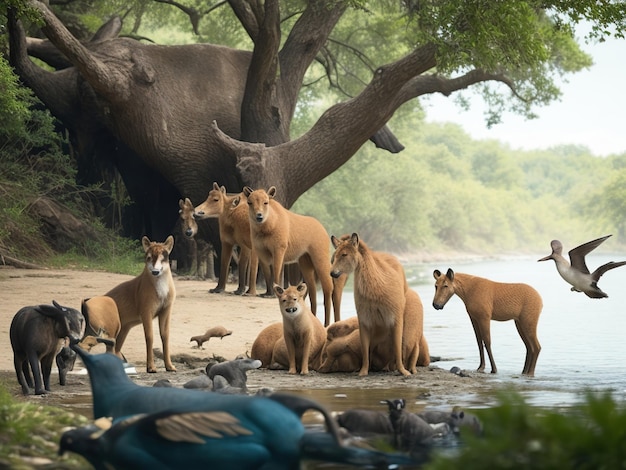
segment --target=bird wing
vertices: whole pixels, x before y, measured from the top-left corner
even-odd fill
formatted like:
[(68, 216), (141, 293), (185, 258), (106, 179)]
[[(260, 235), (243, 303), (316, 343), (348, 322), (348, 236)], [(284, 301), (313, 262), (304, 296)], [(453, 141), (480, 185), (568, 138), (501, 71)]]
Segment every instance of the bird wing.
[(590, 241), (576, 247), (569, 251), (569, 255), (572, 268), (584, 273), (588, 274), (590, 272), (586, 265), (585, 260), (585, 256), (596, 248), (608, 238), (612, 235), (608, 235), (603, 237)]
[(605, 264), (597, 268), (592, 274), (592, 279), (597, 282), (604, 273), (609, 270), (612, 269), (616, 268), (620, 266), (626, 265), (626, 261), (616, 262), (611, 262), (613, 261), (610, 262)]
[(201, 436), (218, 439), (222, 438), (226, 436), (233, 437), (244, 435), (253, 435), (252, 431), (242, 426), (238, 418), (228, 412), (220, 411), (208, 411), (203, 412), (173, 413), (155, 420), (156, 429), (160, 436), (168, 440), (176, 442), (204, 443), (206, 441)]

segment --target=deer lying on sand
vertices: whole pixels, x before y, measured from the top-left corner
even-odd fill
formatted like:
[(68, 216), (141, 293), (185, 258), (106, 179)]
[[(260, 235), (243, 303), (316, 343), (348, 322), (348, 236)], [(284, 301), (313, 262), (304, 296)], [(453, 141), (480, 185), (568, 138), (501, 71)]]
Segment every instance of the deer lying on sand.
[(156, 372), (153, 349), (153, 330), (152, 323), (154, 318), (158, 316), (160, 334), (163, 347), (163, 357), (166, 369), (171, 372), (176, 370), (171, 360), (169, 345), (169, 332), (171, 313), (176, 294), (169, 263), (169, 256), (175, 243), (171, 234), (164, 243), (152, 242), (146, 237), (142, 237), (142, 245), (145, 252), (145, 265), (142, 273), (136, 277), (120, 284), (104, 295), (114, 298), (120, 315), (121, 329), (115, 344), (115, 354), (121, 357), (121, 349), (131, 328), (139, 324), (143, 324), (146, 345), (147, 359), (147, 372), (152, 373)]
[[(224, 291), (228, 274), (228, 270), (234, 246), (239, 246), (240, 252), (238, 267), (239, 284), (235, 294), (246, 294), (246, 285), (249, 285), (247, 293), (251, 295), (256, 295), (256, 284), (259, 259), (252, 245), (248, 207), (242, 194), (228, 195), (224, 186), (220, 186), (214, 182), (213, 187), (205, 201), (194, 208), (193, 218), (200, 220), (208, 218), (218, 218), (220, 238), (222, 248), (220, 263), (220, 274), (217, 286), (209, 292), (218, 293)], [(272, 286), (269, 266), (262, 264), (261, 266), (266, 280), (267, 288), (265, 296), (273, 296)]]
[[(334, 286), (330, 273), (330, 252), (327, 232), (319, 221), (312, 217), (300, 215), (288, 210), (275, 200), (276, 189), (273, 185), (266, 191), (262, 189), (253, 190), (246, 186), (242, 192), (247, 199), (252, 243), (260, 261), (272, 267), (274, 284), (281, 285), (282, 264), (298, 263), (309, 292), (312, 313), (316, 313), (317, 300), (316, 293), (316, 277), (320, 281), (324, 296), (325, 319), (324, 326), (329, 326)], [(335, 321), (339, 321), (338, 312), (335, 306)]]
[[(359, 324), (362, 354), (362, 363), (359, 375), (367, 375), (370, 368), (370, 354), (374, 347), (391, 341), (392, 355), (397, 370), (404, 375), (411, 375), (403, 363), (403, 334), (405, 326), (405, 311), (407, 295), (409, 289), (403, 268), (399, 261), (392, 255), (371, 250), (354, 232), (350, 237), (338, 238), (332, 235), (331, 240), (335, 248), (331, 270), (331, 275), (336, 278), (344, 274), (354, 273), (354, 298)], [(415, 368), (415, 362), (411, 362), (409, 368)], [(414, 338), (416, 342), (420, 339)]]
[(283, 327), (282, 322), (278, 322), (269, 325), (260, 332), (255, 339), (252, 345), (250, 355), (251, 359), (259, 359), (262, 363), (261, 367), (266, 368), (272, 365), (273, 353), (277, 341), (283, 337)]
[(537, 337), (537, 325), (543, 306), (542, 299), (539, 293), (529, 285), (521, 283), (501, 283), (463, 273), (455, 273), (451, 268), (444, 276), (438, 269), (433, 272), (435, 280), (435, 293), (432, 306), (437, 310), (442, 310), (448, 301), (455, 293), (464, 302), (476, 336), (480, 357), (480, 363), (477, 371), (482, 372), (485, 367), (484, 349), (486, 349), (491, 365), (491, 372), (496, 374), (497, 370), (491, 349), (490, 320), (503, 321), (514, 320), (517, 329), (526, 347), (527, 352), (522, 374), (533, 376), (541, 347)]
[[(335, 323), (326, 328), (327, 334), (326, 341), (322, 350), (322, 363), (317, 372), (351, 372), (358, 371), (362, 363), (362, 355), (360, 335), (357, 317), (352, 317)], [(402, 347), (403, 362), (406, 368), (415, 374), (417, 365), (423, 367), (430, 365), (430, 357), (428, 344), (423, 333), (423, 306), (418, 294), (409, 288), (406, 298)], [(396, 370), (394, 352), (391, 342), (382, 342), (372, 348), (370, 355), (370, 371), (391, 371)]]

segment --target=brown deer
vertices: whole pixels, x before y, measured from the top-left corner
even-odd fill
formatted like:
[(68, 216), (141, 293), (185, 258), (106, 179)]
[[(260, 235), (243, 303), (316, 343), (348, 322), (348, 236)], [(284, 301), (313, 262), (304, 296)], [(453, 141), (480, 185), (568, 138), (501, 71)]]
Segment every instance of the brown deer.
[[(220, 238), (222, 248), (220, 263), (220, 274), (217, 286), (209, 292), (218, 293), (224, 291), (227, 278), (228, 270), (234, 247), (239, 245), (240, 251), (238, 267), (239, 284), (235, 294), (246, 294), (246, 285), (249, 285), (247, 293), (251, 295), (256, 295), (256, 281), (259, 262), (258, 257), (252, 245), (248, 212), (248, 207), (242, 194), (228, 195), (224, 186), (220, 186), (214, 182), (213, 189), (209, 191), (207, 199), (201, 204), (195, 207), (193, 213), (193, 218), (200, 220), (208, 218), (218, 218)], [(262, 264), (261, 266), (266, 280), (267, 288), (265, 296), (273, 296), (271, 278), (269, 266)]]
[[(273, 283), (281, 285), (282, 265), (297, 262), (308, 288), (312, 313), (316, 313), (317, 300), (316, 295), (316, 277), (320, 282), (323, 290), (325, 314), (324, 326), (329, 325), (334, 286), (330, 273), (330, 251), (327, 232), (319, 221), (312, 217), (297, 214), (285, 208), (275, 199), (276, 189), (273, 185), (266, 191), (262, 189), (253, 190), (246, 186), (242, 192), (247, 199), (252, 243), (260, 261), (272, 267), (273, 271)], [(337, 306), (334, 312), (335, 321), (339, 320)]]
[(290, 374), (296, 374), (299, 368), (300, 374), (305, 375), (309, 373), (309, 367), (316, 370), (321, 362), (321, 351), (326, 338), (326, 331), (319, 320), (313, 315), (305, 300), (307, 292), (307, 286), (304, 282), (296, 286), (290, 286), (284, 290), (280, 285), (274, 284), (274, 291), (278, 300), (283, 322), (283, 338), (279, 339), (277, 344), (284, 341), (287, 350), (288, 364), (288, 370)]
[(455, 294), (464, 302), (474, 330), (480, 355), (480, 363), (477, 371), (482, 372), (485, 367), (484, 349), (486, 349), (491, 365), (491, 372), (496, 373), (497, 369), (493, 356), (491, 347), (490, 320), (501, 321), (514, 320), (517, 329), (526, 347), (526, 357), (522, 374), (530, 376), (534, 376), (535, 367), (541, 348), (540, 344), (537, 338), (537, 325), (543, 306), (542, 299), (539, 293), (529, 285), (521, 283), (501, 283), (469, 274), (455, 273), (451, 268), (444, 276), (438, 269), (433, 272), (435, 280), (435, 293), (432, 306), (437, 310), (443, 309), (448, 300)]
[(141, 274), (134, 278), (120, 284), (105, 294), (113, 299), (117, 305), (120, 317), (121, 329), (117, 337), (115, 345), (115, 353), (120, 357), (122, 347), (131, 328), (139, 324), (143, 324), (146, 345), (147, 359), (147, 372), (152, 373), (156, 372), (153, 349), (153, 330), (152, 323), (154, 318), (158, 317), (160, 334), (163, 347), (163, 356), (166, 370), (171, 371), (177, 370), (171, 362), (169, 343), (169, 333), (171, 313), (176, 294), (169, 262), (169, 256), (175, 243), (171, 234), (164, 243), (152, 242), (145, 235), (142, 239), (142, 245), (145, 252), (145, 265)]
[(411, 375), (403, 363), (402, 353), (405, 310), (407, 293), (409, 289), (403, 267), (395, 257), (386, 253), (373, 251), (354, 233), (349, 237), (338, 238), (332, 235), (331, 240), (335, 248), (331, 270), (331, 275), (336, 278), (344, 274), (354, 273), (354, 297), (359, 323), (362, 357), (362, 363), (359, 375), (367, 375), (370, 368), (370, 353), (378, 345), (391, 341), (392, 355), (397, 370), (404, 375)]

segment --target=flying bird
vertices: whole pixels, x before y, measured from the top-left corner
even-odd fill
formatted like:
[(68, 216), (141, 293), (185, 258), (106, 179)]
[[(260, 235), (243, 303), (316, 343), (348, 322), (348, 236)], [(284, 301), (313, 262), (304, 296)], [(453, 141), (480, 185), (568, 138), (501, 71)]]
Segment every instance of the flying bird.
[(540, 259), (538, 261), (554, 260), (558, 272), (565, 281), (572, 285), (572, 291), (585, 293), (589, 298), (604, 298), (609, 296), (599, 288), (597, 284), (601, 276), (607, 271), (621, 266), (626, 265), (626, 261), (616, 262), (611, 261), (599, 267), (592, 273), (588, 270), (584, 257), (612, 235), (608, 235), (585, 243), (569, 251), (569, 255), (571, 264), (562, 256), (563, 245), (559, 240), (552, 240), (551, 244), (552, 252), (550, 255)]

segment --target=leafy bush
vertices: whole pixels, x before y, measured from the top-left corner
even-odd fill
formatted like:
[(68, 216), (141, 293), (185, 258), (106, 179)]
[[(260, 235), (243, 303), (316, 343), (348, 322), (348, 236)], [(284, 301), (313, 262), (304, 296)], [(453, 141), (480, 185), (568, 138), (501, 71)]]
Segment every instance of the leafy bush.
[(541, 410), (527, 405), (518, 393), (500, 393), (500, 406), (477, 412), (484, 425), (484, 436), (462, 435), (466, 443), (454, 457), (440, 455), (424, 469), (431, 470), (463, 469), (467, 470), (482, 469), (498, 470), (503, 469), (571, 469), (586, 470), (626, 468), (626, 409), (623, 404), (618, 404), (608, 392), (598, 394), (588, 393), (584, 402), (576, 406), (559, 410)]
[(94, 214), (95, 210), (92, 201), (100, 188), (92, 187), (81, 187), (76, 184), (76, 164), (65, 150), (67, 143), (60, 132), (55, 128), (56, 122), (27, 88), (21, 87), (7, 62), (0, 57), (0, 155), (0, 252), (4, 255), (44, 264), (55, 254), (55, 250), (49, 245), (39, 219), (32, 214), (29, 209), (34, 200), (43, 197), (51, 199), (67, 208), (76, 218), (89, 226), (90, 237), (77, 241), (67, 254), (68, 259), (56, 258), (52, 264), (67, 266), (68, 261), (86, 268), (107, 268), (119, 272), (136, 272), (137, 243), (123, 239), (105, 227)]

